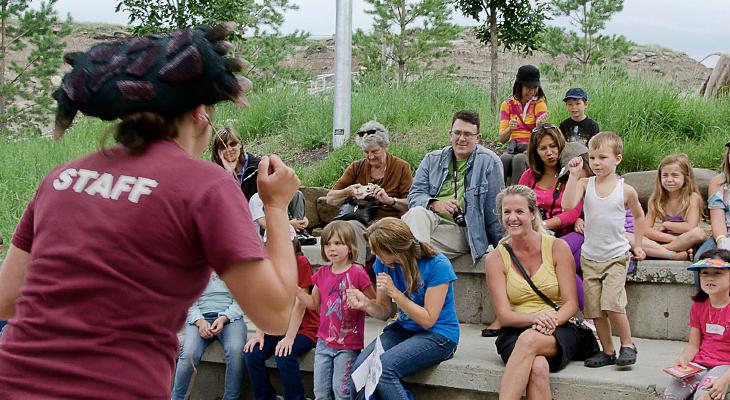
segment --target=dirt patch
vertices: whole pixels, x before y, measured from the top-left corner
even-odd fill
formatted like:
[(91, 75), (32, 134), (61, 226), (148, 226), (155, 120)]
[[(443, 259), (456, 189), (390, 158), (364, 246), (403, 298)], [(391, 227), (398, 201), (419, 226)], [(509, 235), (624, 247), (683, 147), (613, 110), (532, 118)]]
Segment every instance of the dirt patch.
[(324, 160), (328, 157), (329, 150), (328, 147), (321, 147), (309, 150), (304, 150), (297, 153), (288, 157), (284, 161), (291, 165), (295, 165), (304, 167), (312, 165)]

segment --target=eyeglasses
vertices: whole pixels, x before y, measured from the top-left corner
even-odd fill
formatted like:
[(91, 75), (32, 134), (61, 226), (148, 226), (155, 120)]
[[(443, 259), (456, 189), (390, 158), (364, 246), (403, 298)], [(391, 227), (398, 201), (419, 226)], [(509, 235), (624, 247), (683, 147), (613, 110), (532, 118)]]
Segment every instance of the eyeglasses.
[(356, 132), (356, 136), (357, 135), (360, 137), (362, 137), (374, 134), (378, 132), (379, 131), (375, 129), (371, 129), (371, 130), (364, 131), (360, 131)]
[(532, 133), (537, 133), (545, 129), (555, 129), (558, 127), (552, 124), (543, 124), (545, 125), (538, 126), (532, 129)]
[(463, 136), (466, 139), (470, 139), (480, 134), (478, 133), (465, 131), (455, 130), (451, 130), (450, 133), (451, 134), (455, 137)]

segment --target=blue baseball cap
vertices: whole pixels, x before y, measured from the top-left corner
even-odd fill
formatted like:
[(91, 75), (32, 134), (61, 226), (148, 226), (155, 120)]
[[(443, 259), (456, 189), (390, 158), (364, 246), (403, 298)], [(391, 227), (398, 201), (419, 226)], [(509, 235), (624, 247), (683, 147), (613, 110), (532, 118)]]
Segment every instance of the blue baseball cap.
[(688, 270), (693, 271), (698, 271), (705, 268), (714, 268), (723, 269), (730, 268), (730, 263), (728, 263), (723, 260), (712, 258), (706, 258), (708, 259), (703, 259), (696, 262), (692, 264), (688, 267)]
[(584, 101), (588, 101), (588, 96), (587, 92), (583, 89), (578, 87), (573, 87), (575, 88), (571, 88), (567, 91), (565, 96), (563, 100), (565, 102), (569, 99), (583, 99)]

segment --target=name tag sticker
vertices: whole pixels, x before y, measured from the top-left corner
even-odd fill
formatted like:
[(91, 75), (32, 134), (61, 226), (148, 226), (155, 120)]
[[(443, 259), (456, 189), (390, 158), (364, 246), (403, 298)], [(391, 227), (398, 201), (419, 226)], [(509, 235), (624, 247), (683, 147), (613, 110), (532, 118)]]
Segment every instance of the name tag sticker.
[(706, 323), (706, 332), (712, 334), (724, 335), (725, 331), (725, 327), (721, 325), (709, 323)]

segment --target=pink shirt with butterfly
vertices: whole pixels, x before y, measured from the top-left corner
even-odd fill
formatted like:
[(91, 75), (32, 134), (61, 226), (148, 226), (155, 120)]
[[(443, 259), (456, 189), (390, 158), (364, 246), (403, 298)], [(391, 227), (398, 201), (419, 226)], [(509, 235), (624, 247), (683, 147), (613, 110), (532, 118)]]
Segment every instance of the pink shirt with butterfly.
[(690, 321), (689, 326), (701, 330), (702, 337), (699, 350), (692, 361), (709, 368), (730, 364), (730, 305), (720, 308), (712, 308), (709, 299), (702, 302), (693, 302), (690, 312)]

